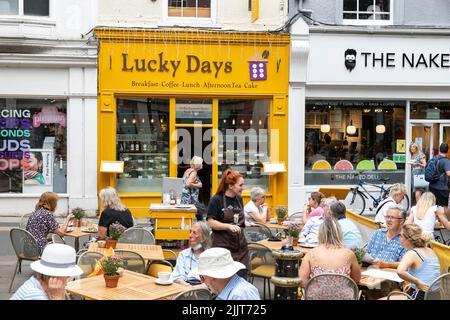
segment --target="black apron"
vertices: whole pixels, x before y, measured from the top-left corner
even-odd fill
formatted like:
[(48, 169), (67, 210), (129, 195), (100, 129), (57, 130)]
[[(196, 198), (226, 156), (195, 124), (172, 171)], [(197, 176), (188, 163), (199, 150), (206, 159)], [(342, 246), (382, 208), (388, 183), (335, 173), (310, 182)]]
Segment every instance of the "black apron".
[(245, 224), (245, 220), (244, 211), (242, 207), (239, 208), (239, 210), (232, 210), (227, 207), (225, 194), (223, 196), (224, 209), (223, 212), (223, 219), (219, 222), (238, 225), (241, 229), (241, 233), (234, 233), (230, 231), (226, 230), (214, 230), (212, 234), (213, 247), (221, 247), (230, 250), (233, 260), (243, 263), (248, 269), (249, 263), (248, 248), (247, 243), (244, 232)]

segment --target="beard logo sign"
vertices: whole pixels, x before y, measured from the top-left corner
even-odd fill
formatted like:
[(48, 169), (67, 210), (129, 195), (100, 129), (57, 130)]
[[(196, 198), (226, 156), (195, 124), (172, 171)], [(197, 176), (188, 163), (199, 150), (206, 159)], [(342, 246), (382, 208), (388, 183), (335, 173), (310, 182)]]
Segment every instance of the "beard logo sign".
[(356, 63), (356, 54), (357, 54), (356, 50), (352, 49), (347, 49), (345, 52), (345, 65), (347, 69), (347, 70), (351, 72), (355, 67)]

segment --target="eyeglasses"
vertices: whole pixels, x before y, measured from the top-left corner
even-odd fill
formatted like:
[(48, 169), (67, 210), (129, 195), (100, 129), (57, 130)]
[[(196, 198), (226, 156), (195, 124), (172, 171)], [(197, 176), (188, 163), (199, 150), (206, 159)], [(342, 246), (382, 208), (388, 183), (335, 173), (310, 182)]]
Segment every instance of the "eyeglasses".
[(398, 219), (399, 220), (404, 219), (400, 217), (386, 216), (385, 215), (385, 219), (388, 220), (393, 220)]
[(203, 283), (205, 279), (203, 275), (199, 275), (200, 280), (201, 280)]

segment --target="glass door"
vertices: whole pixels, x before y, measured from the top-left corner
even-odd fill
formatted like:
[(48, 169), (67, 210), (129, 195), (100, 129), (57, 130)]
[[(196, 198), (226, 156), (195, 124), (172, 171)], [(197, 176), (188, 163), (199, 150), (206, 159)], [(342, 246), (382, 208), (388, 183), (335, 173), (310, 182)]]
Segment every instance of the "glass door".
[(438, 154), (439, 146), (439, 124), (433, 123), (428, 124), (412, 124), (411, 137), (411, 141), (417, 144), (422, 152), (426, 155), (426, 159), (428, 160), (433, 156)]
[(439, 141), (440, 145), (442, 143), (446, 143), (450, 145), (450, 124), (441, 124), (440, 126)]

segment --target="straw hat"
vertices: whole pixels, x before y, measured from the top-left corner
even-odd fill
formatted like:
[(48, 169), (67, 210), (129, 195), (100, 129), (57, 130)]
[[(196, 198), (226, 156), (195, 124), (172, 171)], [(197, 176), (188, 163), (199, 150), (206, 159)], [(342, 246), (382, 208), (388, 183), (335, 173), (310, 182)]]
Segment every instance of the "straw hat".
[(48, 244), (44, 249), (40, 260), (34, 262), (30, 264), (31, 269), (41, 274), (50, 276), (65, 277), (79, 276), (83, 273), (82, 269), (76, 265), (76, 254), (75, 250), (71, 247), (67, 245), (63, 244)]
[(242, 269), (246, 268), (244, 264), (234, 261), (231, 255), (230, 251), (224, 248), (215, 247), (206, 250), (200, 254), (199, 259), (198, 272), (200, 275), (204, 275), (215, 278), (222, 279), (228, 278), (232, 276)]

